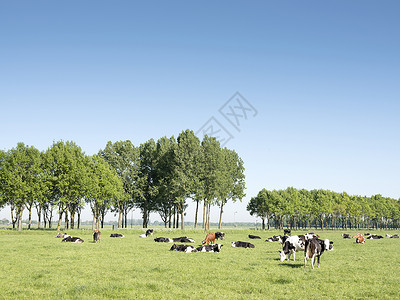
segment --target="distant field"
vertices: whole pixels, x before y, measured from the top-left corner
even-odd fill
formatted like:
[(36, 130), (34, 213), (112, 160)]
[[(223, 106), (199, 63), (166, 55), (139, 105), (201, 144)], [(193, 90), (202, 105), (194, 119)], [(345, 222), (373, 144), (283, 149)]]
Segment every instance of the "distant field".
[[(138, 237), (145, 230), (139, 229), (118, 231), (102, 230), (102, 243), (96, 244), (92, 243), (91, 230), (67, 231), (71, 235), (80, 237), (86, 241), (82, 244), (61, 243), (61, 239), (55, 238), (56, 232), (35, 230), (18, 232), (10, 230), (0, 230), (0, 299), (161, 299), (215, 299), (257, 299), (356, 298), (399, 299), (400, 265), (400, 239), (367, 240), (365, 245), (355, 244), (354, 240), (344, 240), (341, 236), (342, 231), (331, 232), (316, 231), (320, 236), (334, 241), (334, 251), (324, 253), (321, 259), (321, 268), (312, 270), (310, 264), (304, 269), (303, 253), (297, 253), (297, 261), (279, 262), (280, 244), (263, 242), (268, 237), (282, 233), (277, 231), (225, 230), (227, 239), (219, 243), (223, 244), (222, 253), (183, 253), (169, 250), (171, 243), (155, 243), (152, 238), (143, 239)], [(153, 237), (171, 237), (188, 236), (196, 240), (196, 246), (205, 238), (205, 232), (190, 230), (185, 231), (156, 229)], [(255, 245), (255, 249), (231, 248), (231, 241), (250, 241)], [(123, 239), (109, 238), (111, 232), (120, 232), (127, 236)], [(261, 236), (262, 240), (251, 240), (247, 237), (249, 233)], [(384, 230), (378, 234), (385, 235)]]

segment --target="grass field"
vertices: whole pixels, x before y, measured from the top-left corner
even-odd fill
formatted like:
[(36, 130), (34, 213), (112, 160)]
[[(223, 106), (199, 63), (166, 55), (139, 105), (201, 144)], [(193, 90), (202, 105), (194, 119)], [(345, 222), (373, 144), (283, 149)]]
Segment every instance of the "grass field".
[[(173, 231), (156, 229), (152, 238), (143, 239), (138, 237), (145, 230), (122, 230), (117, 232), (125, 234), (125, 239), (109, 238), (111, 231), (102, 230), (102, 242), (97, 244), (92, 243), (91, 230), (68, 231), (71, 235), (80, 237), (86, 241), (82, 244), (62, 243), (60, 239), (55, 238), (56, 232), (35, 230), (18, 232), (10, 230), (0, 230), (0, 299), (185, 299), (189, 298), (194, 299), (268, 299), (349, 298), (400, 299), (399, 289), (400, 277), (400, 239), (367, 240), (365, 245), (355, 244), (354, 240), (344, 240), (341, 236), (341, 232), (317, 232), (320, 236), (334, 241), (334, 251), (324, 253), (321, 259), (321, 267), (312, 270), (309, 262), (304, 270), (304, 253), (297, 253), (297, 261), (280, 262), (279, 257), (280, 244), (263, 242), (266, 238), (282, 232), (271, 231), (227, 230), (221, 253), (186, 253), (170, 251), (171, 243), (154, 243), (153, 237), (171, 237), (188, 236), (194, 238), (197, 246), (205, 236), (204, 231)], [(255, 249), (231, 248), (231, 241), (250, 241), (255, 245)], [(250, 240), (246, 237), (249, 233), (261, 236), (263, 240)], [(386, 233), (380, 230), (381, 236)]]

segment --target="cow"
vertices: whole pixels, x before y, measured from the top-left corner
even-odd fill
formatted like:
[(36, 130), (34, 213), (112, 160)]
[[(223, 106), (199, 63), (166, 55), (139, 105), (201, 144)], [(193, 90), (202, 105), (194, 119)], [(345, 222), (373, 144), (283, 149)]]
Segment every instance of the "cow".
[(384, 238), (384, 237), (380, 235), (373, 234), (369, 236), (368, 235), (367, 239), (380, 239)]
[(178, 238), (174, 238), (172, 239), (175, 244), (175, 242), (188, 243), (195, 243), (195, 240), (187, 237), (180, 237)]
[(350, 234), (348, 234), (344, 233), (343, 235), (342, 233), (342, 237), (345, 239), (351, 239)]
[(281, 242), (282, 244), (282, 238), (279, 234), (278, 236), (274, 236), (269, 238), (264, 241), (266, 242)]
[(173, 242), (173, 240), (168, 238), (160, 237), (156, 238), (153, 240), (156, 242)]
[(225, 240), (225, 233), (223, 232), (215, 232), (215, 236), (217, 240), (218, 239)]
[(249, 234), (248, 237), (251, 239), (261, 239), (261, 237)]
[(317, 258), (318, 262), (318, 269), (320, 266), (320, 258), (324, 251), (329, 251), (333, 250), (333, 242), (331, 242), (327, 239), (323, 240), (321, 240), (317, 238), (313, 238), (311, 239), (307, 239), (305, 243), (305, 253), (304, 264), (304, 268), (306, 268), (307, 259), (310, 258), (311, 260), (312, 269), (314, 269), (315, 258)]
[(95, 243), (100, 242), (101, 238), (101, 231), (100, 233), (99, 229), (95, 229), (93, 235), (93, 240)]
[(396, 234), (392, 236), (390, 237), (392, 238), (399, 238), (399, 236), (400, 235)]
[(359, 233), (358, 234), (352, 237), (352, 238), (356, 238), (356, 243), (363, 244), (365, 243), (365, 239), (363, 235)]
[(237, 247), (250, 248), (254, 248), (256, 247), (252, 244), (248, 242), (236, 241), (237, 242), (232, 242), (232, 247)]
[(147, 229), (146, 232), (145, 236), (146, 235), (147, 236), (151, 235), (152, 237), (154, 230), (152, 229)]
[(308, 233), (304, 235), (286, 236), (282, 237), (282, 244), (283, 246), (282, 251), (278, 251), (281, 255), (280, 259), (282, 263), (285, 259), (288, 254), (287, 259), (290, 260), (290, 255), (293, 254), (293, 261), (295, 261), (295, 252), (300, 250), (304, 250), (305, 248), (305, 242), (306, 240), (319, 237), (319, 236), (313, 233)]
[(171, 248), (170, 247), (170, 251), (174, 251), (172, 250), (179, 251), (189, 253), (194, 252), (198, 252), (198, 250), (192, 246), (190, 245), (181, 245), (173, 244)]
[(66, 233), (57, 233), (56, 238), (64, 238), (70, 236)]
[(213, 245), (203, 245), (199, 247), (196, 248), (198, 252), (208, 252), (219, 253), (221, 250), (222, 244), (215, 244)]
[(64, 242), (80, 243), (81, 243), (85, 242), (84, 241), (78, 237), (74, 237), (68, 236), (66, 237), (61, 241)]
[(291, 230), (289, 229), (284, 229), (284, 235), (286, 235), (290, 236), (291, 234)]
[(111, 233), (110, 237), (115, 237), (124, 238), (124, 235), (116, 233), (112, 234)]
[(202, 241), (202, 245), (208, 244), (212, 243), (210, 244), (215, 244), (215, 237), (216, 239), (215, 233), (211, 232), (213, 233), (208, 233), (206, 236), (205, 240)]

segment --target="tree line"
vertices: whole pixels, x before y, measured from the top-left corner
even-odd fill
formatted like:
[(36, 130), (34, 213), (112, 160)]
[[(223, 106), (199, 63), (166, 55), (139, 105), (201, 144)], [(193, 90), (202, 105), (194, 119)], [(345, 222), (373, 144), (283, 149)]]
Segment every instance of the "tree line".
[(339, 193), (328, 190), (320, 189), (315, 189), (310, 191), (303, 189), (299, 190), (289, 186), (286, 190), (269, 190), (263, 189), (258, 193), (256, 197), (252, 197), (248, 204), (247, 209), (252, 215), (262, 218), (262, 228), (273, 226), (280, 229), (285, 226), (295, 229), (316, 227), (331, 229), (354, 229), (365, 228), (386, 229), (399, 228), (400, 222), (400, 199), (395, 199), (381, 196), (380, 194), (369, 197), (365, 196), (349, 195), (345, 192)]
[(133, 209), (141, 209), (144, 229), (148, 226), (150, 213), (155, 212), (159, 214), (166, 227), (185, 227), (185, 211), (189, 199), (197, 204), (194, 223), (197, 227), (200, 206), (203, 205), (203, 228), (209, 228), (211, 205), (218, 205), (220, 213), (219, 226), (221, 226), (224, 205), (229, 201), (241, 200), (244, 196), (245, 182), (243, 161), (234, 150), (222, 148), (216, 138), (205, 135), (202, 142), (190, 129), (182, 132), (176, 137), (163, 137), (157, 140), (151, 139), (136, 147), (128, 140), (124, 141), (110, 142), (95, 155), (86, 155), (78, 145), (71, 141), (57, 141), (45, 151), (40, 151), (34, 147), (19, 142), (16, 147), (6, 151), (0, 150), (0, 206), (9, 205), (11, 210), (11, 221), (14, 228), (22, 229), (22, 215), (24, 210), (28, 210), (30, 230), (32, 210), (36, 209), (38, 217), (38, 228), (50, 226), (54, 211), (58, 214), (58, 231), (63, 219), (66, 228), (75, 228), (75, 221), (79, 229), (81, 212), (87, 203), (90, 207), (93, 218), (93, 224), (98, 228), (102, 226), (106, 212), (118, 213), (118, 228), (127, 227), (128, 212)]

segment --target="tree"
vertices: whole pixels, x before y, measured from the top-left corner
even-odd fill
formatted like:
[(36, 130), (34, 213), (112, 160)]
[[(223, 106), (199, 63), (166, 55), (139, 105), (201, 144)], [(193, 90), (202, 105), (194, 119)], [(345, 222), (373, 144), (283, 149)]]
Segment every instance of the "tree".
[(114, 200), (114, 208), (118, 213), (118, 228), (122, 228), (122, 220), (124, 215), (124, 221), (125, 227), (127, 226), (126, 222), (129, 209), (133, 208), (133, 200), (138, 193), (138, 189), (137, 184), (140, 165), (139, 154), (139, 148), (135, 147), (129, 140), (124, 141), (118, 141), (113, 144), (110, 140), (107, 144), (104, 150), (99, 151), (99, 155), (106, 160), (122, 180), (123, 186), (125, 193), (123, 197)]
[(268, 230), (269, 228), (269, 221), (270, 217), (272, 214), (272, 201), (271, 192), (267, 191), (265, 188), (260, 191), (256, 197), (252, 197), (249, 202), (247, 206), (247, 209), (252, 216), (254, 215), (261, 218), (262, 222), (262, 229), (265, 230), (265, 220), (267, 220)]
[(220, 209), (219, 228), (221, 229), (222, 222), (223, 208), (226, 203), (230, 200), (234, 202), (238, 200), (241, 201), (245, 194), (244, 192), (245, 186), (244, 164), (243, 161), (235, 151), (224, 148), (222, 151), (222, 163), (217, 182), (220, 182), (219, 187), (220, 188), (216, 187), (219, 192), (218, 196), (220, 205)]
[(74, 228), (74, 219), (75, 213), (81, 203), (81, 201), (85, 194), (87, 182), (87, 160), (80, 147), (73, 142), (69, 141), (59, 141), (53, 143), (53, 145), (48, 149), (44, 158), (45, 162), (44, 163), (49, 173), (49, 179), (51, 182), (51, 192), (52, 198), (57, 199), (57, 202), (59, 210), (59, 218), (57, 230), (60, 230), (62, 215), (65, 214), (65, 226), (67, 229), (69, 225), (68, 212), (70, 212), (71, 228)]
[(198, 167), (199, 163), (198, 159), (200, 154), (200, 142), (192, 130), (187, 130), (180, 133), (177, 139), (177, 146), (174, 151), (174, 161), (173, 168), (174, 180), (173, 184), (176, 188), (176, 199), (178, 210), (181, 215), (181, 229), (184, 229), (184, 225), (185, 205), (186, 199), (195, 195), (199, 187), (199, 169)]
[(97, 229), (99, 229), (100, 221), (104, 222), (104, 213), (111, 204), (113, 200), (122, 198), (124, 193), (123, 185), (115, 170), (110, 168), (110, 166), (104, 159), (97, 155), (93, 155), (88, 162), (88, 177), (89, 175), (88, 189), (85, 197), (91, 208)]

